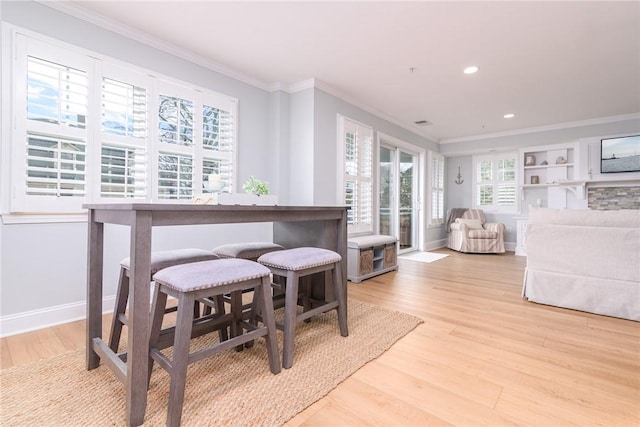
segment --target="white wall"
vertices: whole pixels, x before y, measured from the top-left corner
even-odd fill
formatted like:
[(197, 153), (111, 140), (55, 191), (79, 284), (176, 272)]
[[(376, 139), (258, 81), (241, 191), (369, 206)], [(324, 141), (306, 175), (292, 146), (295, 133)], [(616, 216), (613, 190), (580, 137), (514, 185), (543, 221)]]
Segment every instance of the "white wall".
[[(282, 161), (278, 157), (278, 137), (273, 135), (270, 94), (266, 91), (210, 70), (206, 68), (70, 16), (36, 2), (0, 2), (2, 25), (11, 24), (168, 76), (238, 98), (239, 118), (238, 141), (238, 182), (240, 186), (251, 174), (269, 182), (278, 182), (280, 167), (272, 167)], [(84, 315), (86, 272), (87, 224), (83, 222), (35, 224), (31, 223), (7, 224), (4, 214), (0, 230), (0, 315), (2, 322), (1, 335), (39, 326), (38, 322), (46, 321), (57, 322)], [(166, 228), (154, 230), (153, 248), (157, 250), (180, 247), (197, 247), (208, 249), (229, 241), (271, 240), (271, 226), (264, 224), (253, 224), (246, 226), (230, 225)], [(109, 226), (105, 238), (105, 295), (107, 299), (115, 293), (119, 261), (128, 254), (128, 228)], [(3, 181), (0, 185), (2, 192), (2, 214), (8, 211), (8, 183)], [(3, 134), (0, 157), (5, 158), (10, 149), (10, 140)]]
[[(338, 181), (337, 170), (337, 148), (336, 139), (338, 114), (370, 126), (376, 131), (421, 148), (439, 152), (439, 147), (436, 143), (375, 115), (357, 106), (351, 104), (321, 89), (315, 89), (314, 108), (314, 136), (315, 146), (314, 163), (315, 203), (320, 204), (331, 204), (342, 203), (337, 197), (337, 185)], [(444, 231), (442, 227), (428, 228), (424, 225), (425, 233), (423, 247), (430, 247), (430, 242), (436, 242), (444, 238)], [(422, 198), (426, 201), (426, 193)], [(426, 190), (426, 184), (422, 188)]]
[[(8, 23), (172, 77), (238, 98), (239, 118), (238, 143), (238, 181), (240, 185), (251, 175), (270, 182), (273, 193), (278, 194), (281, 203), (298, 204), (337, 204), (337, 198), (337, 115), (340, 114), (371, 126), (377, 131), (422, 148), (439, 151), (447, 155), (447, 207), (470, 205), (470, 177), (471, 152), (486, 152), (490, 149), (504, 149), (565, 142), (602, 135), (639, 132), (638, 120), (633, 120), (506, 136), (439, 145), (314, 86), (290, 94), (280, 91), (271, 93), (121, 35), (70, 16), (34, 1), (0, 2), (0, 15), (3, 24)], [(86, 223), (6, 224), (4, 218), (0, 226), (0, 315), (2, 335), (83, 316), (86, 280)], [(158, 228), (153, 232), (153, 250), (181, 247), (209, 248), (230, 241), (271, 240), (271, 228), (264, 224)], [(108, 225), (105, 240), (105, 295), (108, 299), (115, 291), (119, 261), (128, 254), (129, 237), (127, 228)], [(442, 227), (427, 229), (424, 243), (436, 242), (447, 236)], [(3, 180), (0, 184), (2, 213), (7, 212), (8, 186)], [(4, 123), (0, 159), (6, 158), (10, 144)], [(457, 170), (457, 162), (461, 163), (465, 183), (460, 186), (453, 184)], [(512, 218), (500, 218), (510, 226)], [(3, 108), (8, 104), (3, 92)]]
[(475, 154), (486, 154), (493, 150), (503, 151), (528, 147), (562, 143), (575, 142), (582, 138), (614, 134), (636, 134), (640, 127), (640, 120), (636, 114), (603, 120), (595, 120), (578, 123), (544, 127), (496, 135), (481, 136), (449, 142), (445, 140), (440, 146), (440, 152), (447, 157)]
[(290, 131), (289, 127), (290, 107), (290, 95), (282, 91), (275, 91), (270, 94), (270, 131), (271, 145), (276, 155), (274, 162), (269, 166), (274, 170), (275, 174), (274, 180), (269, 182), (272, 194), (276, 194), (280, 204), (290, 204), (290, 190), (289, 186), (290, 178), (289, 157), (290, 149)]
[[(71, 16), (34, 1), (0, 2), (0, 15), (3, 26), (12, 25), (85, 49), (237, 98), (239, 113), (238, 146), (238, 181), (239, 187), (251, 174), (269, 182), (273, 193), (278, 195), (281, 204), (336, 204), (336, 115), (340, 113), (366, 123), (387, 134), (416, 145), (437, 150), (436, 144), (337, 98), (312, 87), (290, 94), (280, 91), (270, 92), (211, 70), (205, 67)], [(0, 226), (0, 336), (85, 317), (87, 222), (29, 223), (7, 223), (9, 185), (1, 181), (0, 207), (3, 217)], [(220, 244), (233, 241), (271, 240), (271, 226), (266, 224), (167, 227), (154, 229), (153, 250), (186, 247), (212, 248)], [(105, 309), (109, 309), (115, 290), (120, 260), (128, 254), (129, 228), (111, 225), (105, 228), (105, 262), (104, 285)], [(0, 162), (12, 148), (4, 125)], [(3, 83), (8, 78), (3, 67)], [(3, 107), (9, 104), (3, 95)]]
[[(518, 134), (481, 138), (471, 141), (464, 141), (441, 145), (441, 151), (447, 158), (448, 171), (447, 175), (446, 208), (471, 207), (472, 199), (472, 154), (486, 154), (493, 150), (499, 150), (503, 151), (543, 145), (560, 144), (576, 142), (580, 150), (579, 155), (585, 158), (579, 163), (584, 166), (577, 172), (577, 178), (585, 179), (588, 168), (586, 160), (586, 147), (590, 146), (593, 151), (596, 143), (597, 147), (601, 137), (611, 135), (636, 134), (640, 133), (640, 117), (622, 117), (618, 120), (596, 123), (589, 123), (561, 128), (545, 130), (534, 130)], [(537, 198), (547, 200), (546, 189), (527, 189), (525, 200), (521, 200), (521, 208), (519, 213), (510, 215), (502, 214), (487, 214), (488, 219), (492, 222), (502, 222), (506, 225), (505, 243), (510, 247), (516, 243), (516, 218), (528, 216), (528, 205), (534, 205)], [(567, 195), (569, 207), (583, 206), (585, 202), (577, 200), (571, 192)], [(618, 179), (627, 178), (636, 181), (635, 185), (640, 185), (639, 174), (621, 174)], [(454, 183), (457, 173), (459, 165), (465, 183), (459, 185)], [(591, 166), (594, 171), (599, 171), (598, 157), (591, 155)], [(603, 179), (600, 173), (593, 173), (593, 179)]]
[(290, 94), (290, 128), (289, 157), (288, 161), (290, 177), (289, 186), (289, 202), (294, 205), (313, 205), (315, 200), (314, 175), (314, 137), (313, 133), (314, 125), (313, 104), (314, 92), (313, 87)]

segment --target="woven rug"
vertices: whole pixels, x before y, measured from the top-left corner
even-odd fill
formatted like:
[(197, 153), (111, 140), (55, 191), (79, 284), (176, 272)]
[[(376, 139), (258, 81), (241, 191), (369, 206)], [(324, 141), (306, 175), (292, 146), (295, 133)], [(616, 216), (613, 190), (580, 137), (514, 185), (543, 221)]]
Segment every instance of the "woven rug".
[[(339, 336), (336, 311), (314, 317), (310, 323), (299, 323), (296, 330), (294, 367), (275, 375), (270, 373), (263, 339), (257, 341), (254, 346), (241, 352), (227, 351), (189, 366), (182, 420), (182, 426), (280, 426), (310, 405), (324, 396), (363, 365), (379, 356), (398, 340), (423, 321), (413, 316), (349, 300), (349, 337)], [(85, 350), (77, 350), (36, 362), (0, 371), (0, 426), (114, 426), (125, 425), (125, 388), (103, 363), (95, 370), (85, 371)], [(144, 426), (165, 426), (169, 383), (168, 373), (154, 365)], [(282, 348), (282, 335), (279, 331), (278, 336), (280, 351)], [(218, 339), (212, 335), (198, 339)], [(202, 345), (195, 340), (193, 346)]]

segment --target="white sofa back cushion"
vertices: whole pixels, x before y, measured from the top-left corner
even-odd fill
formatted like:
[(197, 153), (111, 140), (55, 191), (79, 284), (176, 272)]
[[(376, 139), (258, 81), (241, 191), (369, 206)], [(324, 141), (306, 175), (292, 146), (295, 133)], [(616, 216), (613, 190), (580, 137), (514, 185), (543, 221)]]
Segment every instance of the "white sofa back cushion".
[(591, 210), (555, 209), (530, 207), (528, 223), (537, 223), (563, 225), (574, 225), (604, 227), (619, 227), (640, 228), (640, 211), (636, 210)]

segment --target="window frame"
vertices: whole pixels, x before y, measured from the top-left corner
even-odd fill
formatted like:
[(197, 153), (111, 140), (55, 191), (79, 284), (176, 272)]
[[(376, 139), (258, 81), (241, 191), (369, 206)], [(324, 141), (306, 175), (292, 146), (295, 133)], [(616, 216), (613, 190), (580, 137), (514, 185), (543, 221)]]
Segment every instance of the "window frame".
[[(428, 227), (435, 227), (443, 225), (445, 220), (445, 169), (446, 165), (445, 156), (439, 153), (430, 150), (428, 156), (430, 168), (429, 175), (429, 220)], [(434, 206), (434, 196), (439, 195), (438, 200), (439, 201), (438, 206)], [(434, 217), (434, 209), (438, 208), (438, 215)]]
[[(472, 158), (472, 165), (473, 169), (472, 178), (472, 203), (474, 208), (481, 209), (487, 212), (511, 214), (517, 214), (520, 210), (519, 189), (518, 182), (519, 184), (518, 151), (511, 151), (498, 152), (485, 155), (474, 155)], [(501, 185), (505, 185), (504, 182), (513, 183), (513, 191), (514, 206), (503, 206), (497, 204), (496, 199), (499, 192), (498, 190)], [(498, 163), (503, 160), (513, 161), (513, 169), (514, 177), (513, 181), (498, 181)], [(489, 205), (481, 205), (479, 199), (479, 185), (490, 185), (492, 189), (492, 203)], [(479, 164), (484, 161), (491, 161), (491, 180), (485, 183), (481, 183), (479, 179)]]
[[(3, 152), (10, 154), (3, 159), (2, 186), (4, 195), (0, 201), (3, 220), (28, 223), (32, 217), (35, 222), (49, 222), (47, 217), (56, 222), (74, 221), (86, 212), (81, 206), (86, 203), (105, 202), (156, 202), (171, 203), (175, 200), (157, 198), (157, 160), (158, 146), (154, 127), (157, 122), (156, 98), (158, 86), (166, 85), (185, 88), (192, 98), (196, 98), (208, 106), (228, 112), (226, 122), (231, 124), (230, 131), (224, 134), (230, 150), (221, 156), (228, 160), (230, 183), (224, 190), (229, 191), (237, 186), (238, 126), (238, 99), (215, 91), (169, 77), (117, 60), (26, 30), (10, 25), (2, 27), (3, 37), (3, 52), (7, 46), (10, 53), (3, 53), (3, 62), (2, 83), (3, 93), (10, 94), (9, 107), (3, 111), (3, 121), (12, 123), (11, 129), (3, 131)], [(75, 68), (79, 62), (87, 75), (87, 115), (86, 126), (80, 132), (85, 142), (84, 197), (27, 196), (26, 177), (26, 139), (28, 129), (34, 126), (26, 114), (27, 100), (27, 61), (28, 55)], [(144, 142), (132, 142), (131, 138), (103, 132), (101, 100), (103, 78), (144, 87), (147, 99), (146, 120), (147, 135)], [(103, 147), (110, 146), (128, 148), (144, 146), (145, 154), (145, 197), (125, 197), (127, 193), (113, 197), (104, 197), (101, 193)], [(203, 159), (218, 159), (220, 153), (214, 154), (209, 149), (200, 151), (194, 157), (191, 200), (204, 191)], [(194, 123), (193, 138), (202, 141), (203, 133), (201, 114), (194, 114), (199, 120)], [(183, 199), (174, 202), (183, 203), (187, 200)]]
[[(376, 142), (375, 133), (373, 127), (338, 114), (338, 135), (337, 139), (338, 143), (338, 197), (339, 203), (343, 203), (347, 206), (350, 206), (346, 199), (346, 186), (348, 182), (354, 182), (356, 189), (356, 206), (362, 206), (362, 201), (368, 198), (370, 207), (369, 218), (369, 222), (362, 222), (363, 215), (360, 213), (360, 209), (356, 210), (357, 218), (355, 222), (349, 222), (349, 212), (347, 215), (347, 231), (349, 236), (352, 236), (373, 233), (376, 225), (376, 201), (374, 196), (376, 173), (374, 166), (377, 158), (376, 153)], [(358, 150), (357, 158), (356, 175), (347, 175), (346, 148), (346, 133), (349, 128), (355, 129), (356, 137), (355, 142), (357, 146), (366, 143), (358, 138), (359, 129), (368, 133), (363, 136), (369, 139), (369, 172), (368, 176), (361, 173), (363, 169), (360, 156), (362, 150)], [(361, 190), (363, 186), (368, 186), (368, 194), (363, 194)]]
[[(49, 137), (83, 139), (85, 146), (85, 165), (89, 164), (92, 157), (92, 149), (89, 143), (92, 135), (88, 124), (83, 128), (66, 128), (62, 125), (31, 120), (27, 118), (27, 101), (28, 57), (32, 56), (49, 61), (85, 71), (87, 75), (87, 86), (91, 85), (89, 72), (95, 65), (92, 58), (70, 51), (51, 46), (48, 42), (16, 33), (14, 39), (12, 53), (15, 49), (13, 73), (12, 71), (10, 80), (12, 91), (11, 116), (13, 125), (10, 138), (11, 143), (10, 186), (11, 190), (10, 207), (11, 212), (32, 212), (39, 213), (62, 212), (66, 213), (82, 211), (82, 206), (91, 190), (91, 177), (85, 166), (84, 197), (36, 196), (27, 194), (26, 178), (27, 174), (27, 140), (29, 133)], [(91, 108), (89, 98), (87, 102), (87, 117)], [(18, 112), (25, 112), (21, 119), (17, 118)], [(17, 75), (22, 75), (20, 81)], [(16, 82), (26, 83), (21, 85)]]

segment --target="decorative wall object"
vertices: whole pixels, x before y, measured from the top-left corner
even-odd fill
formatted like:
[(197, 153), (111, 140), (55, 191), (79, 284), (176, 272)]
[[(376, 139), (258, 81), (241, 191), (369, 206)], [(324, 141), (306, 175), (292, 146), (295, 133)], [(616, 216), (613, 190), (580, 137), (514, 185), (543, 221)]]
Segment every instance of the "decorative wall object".
[(536, 159), (535, 155), (531, 154), (527, 154), (525, 157), (525, 166), (535, 166), (536, 164)]
[(459, 185), (463, 183), (465, 181), (462, 178), (460, 170), (460, 166), (458, 166), (458, 173), (455, 181), (454, 182)]

